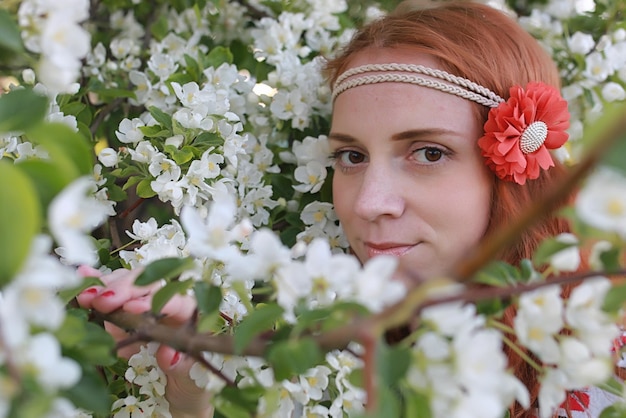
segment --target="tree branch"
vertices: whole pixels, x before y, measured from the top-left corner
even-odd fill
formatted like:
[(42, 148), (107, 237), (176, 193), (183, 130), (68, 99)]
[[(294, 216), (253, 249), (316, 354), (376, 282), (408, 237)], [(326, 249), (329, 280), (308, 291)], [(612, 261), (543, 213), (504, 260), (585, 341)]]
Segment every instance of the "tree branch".
[[(461, 294), (433, 299), (429, 297), (432, 291), (450, 283), (450, 280), (438, 279), (421, 284), (408, 293), (405, 299), (381, 312), (370, 316), (355, 318), (348, 324), (312, 337), (322, 350), (344, 349), (352, 341), (363, 342), (369, 338), (376, 338), (388, 330), (406, 323), (426, 307), (453, 302), (474, 302), (496, 298), (505, 298), (547, 286), (574, 283), (597, 276), (626, 276), (626, 269), (609, 273), (603, 272), (589, 272), (554, 278), (548, 281), (536, 282), (514, 286), (467, 289)], [(230, 335), (198, 334), (192, 327), (175, 327), (161, 323), (152, 314), (146, 313), (137, 315), (121, 311), (116, 311), (109, 314), (94, 313), (95, 318), (112, 323), (134, 335), (128, 341), (154, 341), (165, 344), (179, 351), (187, 353), (197, 359), (201, 358), (200, 353), (207, 351), (223, 354), (234, 354), (234, 338)], [(253, 339), (240, 354), (246, 356), (263, 357), (272, 336), (264, 334)], [(362, 330), (368, 330), (367, 334)]]

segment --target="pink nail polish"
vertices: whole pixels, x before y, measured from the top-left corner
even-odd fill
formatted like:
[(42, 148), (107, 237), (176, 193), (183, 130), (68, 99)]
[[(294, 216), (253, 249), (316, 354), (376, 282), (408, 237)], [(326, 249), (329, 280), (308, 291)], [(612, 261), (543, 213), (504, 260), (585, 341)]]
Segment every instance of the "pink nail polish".
[(93, 294), (94, 294), (98, 293), (98, 289), (94, 287), (84, 289), (82, 293)]
[(172, 358), (170, 362), (170, 366), (173, 366), (179, 362), (181, 358), (181, 353), (177, 351)]
[(100, 295), (103, 297), (110, 297), (116, 294), (115, 293), (115, 292), (111, 290), (108, 290), (104, 292)]

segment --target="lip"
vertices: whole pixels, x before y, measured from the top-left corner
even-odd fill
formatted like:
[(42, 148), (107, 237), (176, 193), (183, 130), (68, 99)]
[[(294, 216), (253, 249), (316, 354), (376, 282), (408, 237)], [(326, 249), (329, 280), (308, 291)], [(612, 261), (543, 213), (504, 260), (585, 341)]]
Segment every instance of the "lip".
[(397, 257), (401, 257), (409, 251), (416, 246), (416, 244), (394, 243), (377, 243), (365, 242), (365, 248), (369, 259), (370, 258), (380, 255), (388, 255)]

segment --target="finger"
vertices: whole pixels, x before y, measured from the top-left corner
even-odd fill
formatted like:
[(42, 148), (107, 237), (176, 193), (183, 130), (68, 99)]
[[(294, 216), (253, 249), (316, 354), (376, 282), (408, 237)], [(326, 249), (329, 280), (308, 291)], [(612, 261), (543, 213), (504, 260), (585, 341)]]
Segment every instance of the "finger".
[[(93, 298), (97, 296), (102, 290), (102, 286), (92, 286), (88, 288), (83, 290), (76, 298), (80, 306), (86, 309), (92, 309), (92, 304)], [(91, 277), (98, 277), (98, 278), (102, 276), (102, 272), (90, 266), (86, 265), (81, 265), (77, 268), (77, 272), (82, 278)]]
[[(194, 314), (196, 306), (196, 301), (192, 296), (176, 294), (165, 304), (159, 313), (163, 316), (162, 323), (169, 325), (180, 325), (189, 321)], [(152, 293), (142, 297), (132, 299), (125, 303), (123, 307), (124, 311), (132, 313), (142, 313), (152, 309)]]
[(113, 286), (113, 283), (120, 282), (115, 286), (120, 286), (124, 285), (126, 281), (132, 280), (133, 272), (128, 270), (122, 269), (116, 270), (109, 274), (105, 275), (89, 266), (82, 265), (77, 269), (79, 274), (83, 275), (83, 277), (99, 277), (104, 285), (100, 285), (92, 286), (84, 290), (77, 296), (77, 300), (80, 306), (87, 309), (97, 308), (98, 302), (94, 307), (94, 301), (102, 296), (106, 292), (107, 297), (110, 293), (108, 290), (109, 286)]
[(82, 308), (89, 309), (93, 309), (93, 302), (94, 298), (100, 294), (104, 288), (101, 286), (93, 286), (84, 290), (76, 296), (77, 301)]
[(164, 323), (170, 325), (179, 325), (188, 322), (194, 314), (197, 306), (195, 298), (188, 295), (176, 295), (166, 303), (161, 312), (165, 316), (163, 320)]
[(90, 266), (86, 265), (80, 265), (77, 269), (78, 274), (82, 277), (100, 277), (102, 276), (102, 272)]
[[(128, 302), (134, 299), (141, 298), (154, 293), (163, 285), (158, 281), (147, 286), (136, 286), (134, 283), (141, 271), (137, 269), (133, 270), (118, 269), (108, 275), (101, 277), (106, 286), (100, 290), (93, 298), (90, 305), (95, 309), (103, 313), (109, 313), (123, 307)], [(144, 309), (138, 312), (142, 312), (148, 309)]]
[[(126, 340), (130, 336), (127, 332), (113, 324), (105, 321), (104, 326), (106, 330), (113, 338), (116, 343)], [(125, 345), (117, 350), (117, 355), (122, 358), (129, 359), (133, 355), (140, 351), (140, 347), (146, 343), (144, 342), (136, 342), (131, 344)]]
[(167, 375), (166, 397), (170, 405), (170, 409), (186, 413), (192, 416), (198, 417), (211, 416), (212, 408), (210, 402), (211, 397), (209, 393), (203, 389), (198, 387), (189, 374), (191, 368), (195, 362), (193, 359), (181, 353), (166, 345), (161, 345), (155, 354), (159, 366)]

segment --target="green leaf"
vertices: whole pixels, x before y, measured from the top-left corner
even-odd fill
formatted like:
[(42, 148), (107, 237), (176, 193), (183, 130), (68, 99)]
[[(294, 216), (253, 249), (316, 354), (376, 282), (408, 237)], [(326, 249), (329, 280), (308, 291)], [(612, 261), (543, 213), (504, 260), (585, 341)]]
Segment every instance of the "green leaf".
[(401, 391), (403, 395), (404, 405), (404, 417), (411, 417), (430, 418), (431, 416), (429, 397), (421, 393), (415, 392), (403, 384), (401, 387)]
[(8, 283), (20, 269), (29, 253), (35, 235), (40, 231), (41, 219), (41, 209), (35, 187), (27, 175), (11, 162), (0, 160), (0, 281), (0, 288)]
[(626, 298), (626, 284), (622, 284), (620, 285), (615, 285), (609, 289), (606, 295), (604, 300), (602, 309), (607, 312), (616, 312), (625, 306)]
[(220, 146), (224, 144), (224, 140), (219, 134), (208, 132), (203, 132), (195, 138), (194, 143), (196, 145), (204, 145), (208, 148), (213, 146), (214, 147)]
[(167, 280), (176, 277), (187, 270), (194, 267), (194, 262), (193, 258), (179, 258), (174, 257), (170, 258), (165, 258), (154, 261), (145, 267), (142, 273), (137, 278), (134, 283), (138, 286), (145, 286), (162, 279), (166, 279)]
[(263, 332), (272, 329), (274, 325), (281, 317), (284, 311), (278, 304), (268, 304), (266, 305), (257, 305), (257, 309), (253, 311), (243, 319), (236, 329), (234, 337), (234, 349), (236, 354), (240, 353), (254, 337)]
[(64, 289), (59, 291), (58, 295), (63, 301), (63, 302), (67, 304), (81, 292), (85, 289), (92, 286), (97, 285), (103, 285), (100, 279), (96, 277), (87, 277), (83, 279), (83, 280), (80, 286), (73, 288)]
[(474, 282), (493, 286), (504, 286), (520, 282), (522, 278), (519, 270), (515, 267), (503, 261), (495, 261), (490, 263), (480, 271), (477, 274), (474, 279)]
[(47, 208), (55, 196), (69, 183), (69, 179), (61, 173), (56, 165), (49, 161), (43, 160), (30, 159), (17, 163), (16, 166), (29, 176), (35, 187), (42, 208)]
[(105, 102), (114, 100), (120, 98), (135, 98), (135, 93), (133, 90), (117, 88), (95, 87), (91, 89), (91, 93), (96, 93), (101, 101)]
[(66, 115), (74, 115), (74, 116), (78, 115), (85, 110), (87, 106), (83, 103), (76, 101), (72, 102), (70, 102), (60, 108), (61, 111)]
[(194, 284), (194, 292), (197, 302), (199, 311), (204, 315), (210, 315), (218, 310), (223, 299), (223, 296), (221, 288), (217, 286), (211, 285), (205, 282), (199, 281)]
[(148, 109), (150, 113), (159, 124), (170, 131), (172, 130), (172, 120), (171, 116), (154, 106), (150, 106)]
[(155, 125), (151, 126), (145, 126), (139, 127), (140, 131), (144, 134), (145, 137), (152, 138), (168, 138), (171, 134), (171, 130), (164, 129), (159, 125)]
[(175, 146), (171, 145), (167, 145), (163, 148), (165, 152), (172, 157), (172, 158), (178, 165), (182, 165), (187, 162), (194, 158), (194, 154), (189, 147), (185, 147), (179, 150)]
[(82, 318), (77, 315), (67, 315), (61, 327), (55, 331), (55, 335), (64, 347), (70, 347), (78, 345), (85, 336), (86, 335), (85, 322), (86, 318)]
[(48, 99), (36, 93), (31, 88), (20, 88), (11, 91), (5, 94), (0, 95), (0, 133), (4, 132), (23, 131), (43, 120), (48, 108)]
[(154, 37), (158, 40), (162, 40), (168, 33), (170, 29), (169, 30), (169, 25), (167, 15), (163, 13), (158, 14), (159, 18), (150, 27), (150, 31)]
[(601, 413), (598, 418), (626, 418), (626, 403), (622, 402), (611, 405), (604, 409)]
[(134, 177), (129, 177), (125, 184), (122, 186), (122, 190), (125, 190), (134, 185), (139, 183), (142, 179), (141, 178), (137, 176), (132, 176)]
[(246, 410), (250, 415), (248, 416), (254, 416), (257, 409), (258, 401), (265, 394), (265, 389), (261, 386), (234, 387), (226, 386), (220, 393), (220, 398), (228, 402)]
[[(88, 321), (88, 313), (82, 309), (68, 309), (66, 319), (60, 329), (55, 332), (63, 347), (64, 354), (80, 361), (79, 363), (102, 366), (109, 366), (116, 363), (117, 358), (114, 353), (115, 349), (115, 341), (111, 335), (100, 325)], [(70, 334), (75, 332), (80, 338)]]
[(619, 248), (611, 248), (610, 250), (604, 251), (600, 253), (599, 257), (603, 265), (605, 272), (608, 273), (616, 272), (621, 270), (621, 261), (620, 263), (621, 252)]
[(578, 244), (573, 243), (566, 243), (558, 241), (554, 238), (550, 238), (543, 241), (539, 246), (535, 252), (533, 256), (533, 264), (536, 266), (541, 266), (548, 263), (554, 254), (558, 253), (558, 252), (576, 245)]
[(76, 385), (61, 393), (66, 397), (77, 407), (93, 412), (96, 414), (107, 415), (110, 411), (111, 403), (111, 399), (105, 383), (97, 372), (91, 369), (83, 369), (81, 379)]
[(204, 68), (213, 67), (217, 68), (224, 63), (233, 64), (233, 55), (229, 49), (223, 46), (219, 46), (212, 49), (206, 57), (204, 64)]
[(0, 9), (0, 47), (15, 52), (22, 52), (24, 49), (20, 32), (19, 27), (6, 10)]
[(184, 294), (191, 286), (193, 282), (190, 280), (186, 280), (184, 281), (175, 281), (168, 283), (154, 294), (152, 301), (151, 311), (158, 314), (165, 305), (174, 295), (179, 294)]
[(198, 63), (194, 58), (187, 54), (184, 54), (184, 58), (186, 66), (187, 71), (191, 76), (193, 78), (197, 80), (199, 77), (202, 71)]
[(32, 384), (26, 384), (22, 380), (23, 389), (22, 396), (14, 402), (9, 413), (8, 418), (40, 418), (48, 413), (52, 405), (53, 398), (51, 394), (44, 393), (40, 387), (36, 387)]
[(296, 315), (299, 321), (294, 325), (293, 332), (294, 335), (298, 335), (304, 332), (310, 327), (315, 327), (315, 330), (322, 332), (327, 331), (352, 322), (356, 317), (369, 315), (367, 309), (359, 304), (351, 302), (340, 302), (331, 306), (312, 310), (305, 306), (298, 306), (296, 309)]
[(377, 411), (371, 413), (366, 415), (368, 418), (391, 417), (398, 417), (402, 416), (400, 412), (401, 408), (400, 405), (400, 401), (398, 395), (387, 386), (381, 385), (378, 390), (379, 400)]
[(409, 368), (411, 357), (409, 350), (401, 347), (391, 347), (382, 342), (377, 345), (376, 357), (377, 373), (383, 386), (393, 387), (406, 373)]
[(213, 418), (250, 418), (251, 414), (244, 408), (235, 403), (224, 400), (220, 397), (216, 398), (215, 406), (216, 410)]
[(60, 172), (70, 179), (73, 179), (82, 175), (91, 175), (93, 170), (94, 160), (94, 155), (89, 143), (82, 135), (74, 131), (66, 125), (61, 123), (44, 123), (27, 130), (26, 133), (29, 139), (45, 148), (50, 155), (50, 159)]
[(109, 199), (116, 202), (120, 202), (124, 201), (128, 199), (127, 193), (120, 187), (118, 185), (113, 183), (114, 184), (108, 184), (107, 187), (107, 194)]
[(301, 374), (305, 372), (309, 369), (319, 364), (323, 361), (323, 354), (315, 342), (312, 338), (303, 338), (298, 340), (288, 340), (280, 341), (272, 345), (269, 349), (267, 357), (274, 371), (275, 379), (279, 381), (290, 378), (294, 375)]
[(526, 283), (532, 279), (536, 279), (540, 277), (540, 273), (535, 270), (531, 260), (527, 259), (523, 259), (519, 264), (520, 268), (521, 276), (523, 282)]
[(151, 182), (154, 181), (150, 178), (145, 178), (147, 179), (143, 179), (137, 184), (136, 191), (137, 195), (140, 197), (145, 199), (153, 197), (157, 195), (157, 194), (151, 187)]

